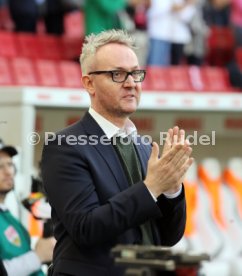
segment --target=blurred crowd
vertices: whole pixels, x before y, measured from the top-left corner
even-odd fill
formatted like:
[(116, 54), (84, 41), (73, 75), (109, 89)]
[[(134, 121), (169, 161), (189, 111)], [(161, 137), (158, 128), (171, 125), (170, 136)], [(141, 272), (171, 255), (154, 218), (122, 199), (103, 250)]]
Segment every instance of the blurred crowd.
[[(186, 64), (191, 65), (211, 65), (228, 66), (229, 70), (235, 70), (241, 74), (241, 68), (236, 62), (235, 54), (237, 49), (242, 47), (242, 0), (236, 0), (126, 0), (52, 0), (0, 0), (0, 28), (11, 31), (28, 32), (37, 33), (40, 20), (44, 24), (45, 32), (50, 34), (61, 35), (65, 34), (64, 23), (64, 17), (69, 13), (80, 9), (84, 17), (83, 27), (85, 34), (97, 33), (103, 30), (115, 28), (123, 28), (130, 32), (135, 36), (139, 50), (138, 56), (142, 66), (149, 65), (159, 66), (180, 65)], [(228, 49), (229, 53), (221, 54), (222, 58), (218, 57), (219, 62), (214, 62), (213, 53), (208, 54), (211, 40), (215, 33), (210, 34), (216, 27), (225, 30), (230, 33), (232, 37)], [(225, 36), (223, 40), (228, 40)], [(228, 57), (223, 60), (226, 55)]]

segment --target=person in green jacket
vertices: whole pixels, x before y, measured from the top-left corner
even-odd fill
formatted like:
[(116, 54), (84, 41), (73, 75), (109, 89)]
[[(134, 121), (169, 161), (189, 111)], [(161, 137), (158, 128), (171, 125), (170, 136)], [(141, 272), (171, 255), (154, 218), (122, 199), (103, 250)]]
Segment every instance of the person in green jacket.
[(124, 11), (126, 6), (127, 0), (87, 0), (89, 1), (85, 1), (84, 6), (85, 28), (85, 34), (87, 35), (92, 33), (96, 34), (101, 32), (101, 31), (113, 29), (118, 29), (122, 28), (122, 27), (118, 14), (119, 12)]
[(14, 187), (14, 177), (16, 170), (12, 158), (17, 154), (17, 150), (11, 146), (5, 146), (0, 139), (0, 257), (8, 276), (40, 276), (44, 275), (41, 269), (42, 263), (52, 261), (53, 248), (55, 244), (55, 238), (40, 238), (36, 244), (35, 249), (31, 250), (29, 233), (25, 228), (10, 212), (4, 202), (6, 196)]

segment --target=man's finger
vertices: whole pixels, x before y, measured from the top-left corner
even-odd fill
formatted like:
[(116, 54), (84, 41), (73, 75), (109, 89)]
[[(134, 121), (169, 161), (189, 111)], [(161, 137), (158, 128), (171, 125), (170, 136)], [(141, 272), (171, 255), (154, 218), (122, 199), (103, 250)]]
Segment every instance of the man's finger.
[(185, 132), (182, 128), (179, 132), (178, 138), (178, 142), (182, 144), (183, 146), (185, 143)]
[(163, 149), (163, 154), (161, 155), (164, 155), (167, 151), (171, 149), (172, 143), (173, 130), (171, 129), (169, 129), (167, 133), (166, 139), (165, 142)]
[(150, 157), (150, 159), (154, 159), (153, 160), (158, 158), (159, 154), (159, 147), (157, 143), (156, 142), (152, 142), (152, 149)]

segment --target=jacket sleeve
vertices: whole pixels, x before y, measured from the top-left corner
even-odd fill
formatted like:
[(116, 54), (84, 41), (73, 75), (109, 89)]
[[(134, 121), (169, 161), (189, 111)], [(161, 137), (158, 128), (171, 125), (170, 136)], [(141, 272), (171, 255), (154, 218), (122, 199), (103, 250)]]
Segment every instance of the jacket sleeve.
[(157, 222), (161, 238), (161, 244), (165, 246), (172, 246), (176, 244), (182, 237), (184, 233), (185, 229), (186, 219), (186, 205), (184, 187), (183, 185), (181, 194), (176, 198), (171, 199), (167, 198), (163, 195), (159, 195), (157, 203), (163, 216), (156, 220)]
[(44, 186), (51, 206), (56, 217), (56, 224), (61, 223), (74, 241), (79, 245), (91, 246), (108, 242), (115, 242), (119, 235), (133, 227), (138, 226), (149, 219), (156, 218), (161, 216), (160, 210), (142, 181), (113, 196), (103, 204), (101, 205), (98, 197), (97, 186), (94, 182), (92, 175), (95, 171), (91, 172), (86, 159), (80, 148), (78, 150), (74, 147), (66, 144), (59, 145), (52, 143), (44, 147), (42, 161), (42, 174)]

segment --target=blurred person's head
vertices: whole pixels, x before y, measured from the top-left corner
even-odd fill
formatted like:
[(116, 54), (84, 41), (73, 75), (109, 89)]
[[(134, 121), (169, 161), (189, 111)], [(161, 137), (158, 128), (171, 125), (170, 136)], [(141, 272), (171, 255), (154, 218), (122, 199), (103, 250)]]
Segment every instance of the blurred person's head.
[(4, 200), (8, 192), (10, 192), (14, 187), (15, 166), (13, 162), (12, 157), (16, 155), (17, 151), (14, 147), (10, 146), (5, 146), (2, 141), (1, 139), (0, 142), (0, 202), (1, 204)]
[(212, 5), (215, 9), (221, 10), (219, 9), (223, 9), (229, 6), (230, 4), (230, 0), (212, 0), (210, 1)]

